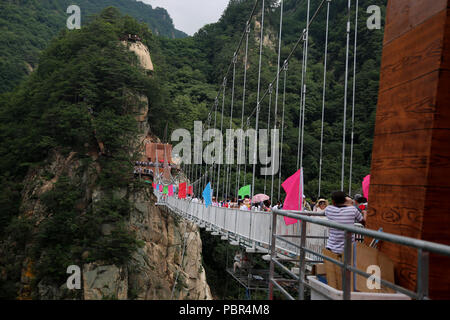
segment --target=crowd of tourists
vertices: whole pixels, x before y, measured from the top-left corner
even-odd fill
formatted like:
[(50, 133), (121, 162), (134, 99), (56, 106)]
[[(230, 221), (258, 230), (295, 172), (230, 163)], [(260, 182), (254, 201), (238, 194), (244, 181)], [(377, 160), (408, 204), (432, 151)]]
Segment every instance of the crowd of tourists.
[[(268, 212), (272, 211), (274, 209), (283, 209), (283, 200), (275, 200), (273, 204), (270, 199), (262, 201), (251, 201), (250, 196), (246, 195), (243, 199), (240, 195), (238, 198), (234, 197), (218, 200), (214, 195), (212, 198), (212, 206), (217, 207), (223, 207), (233, 209), (237, 209), (249, 211)], [(325, 213), (326, 209), (330, 204), (327, 199), (323, 198), (309, 200), (304, 197), (303, 200), (303, 211), (311, 211), (317, 213)], [(352, 206), (358, 209), (359, 212), (365, 211), (367, 206), (367, 199), (358, 193), (352, 198), (344, 193), (345, 200), (343, 204), (345, 206)], [(190, 201), (200, 203), (205, 203), (204, 198), (193, 195), (186, 198)], [(336, 205), (333, 199), (331, 204)], [(332, 198), (337, 193), (333, 193)], [(341, 205), (339, 202), (337, 205)]]

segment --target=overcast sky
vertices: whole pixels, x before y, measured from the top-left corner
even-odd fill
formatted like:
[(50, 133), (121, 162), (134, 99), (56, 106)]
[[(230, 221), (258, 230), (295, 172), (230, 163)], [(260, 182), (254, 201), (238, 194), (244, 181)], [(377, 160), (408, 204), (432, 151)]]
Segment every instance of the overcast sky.
[(229, 0), (140, 0), (149, 4), (154, 8), (159, 7), (165, 8), (168, 12), (173, 20), (176, 28), (190, 35), (192, 35), (205, 25), (210, 23), (217, 22), (228, 4)]

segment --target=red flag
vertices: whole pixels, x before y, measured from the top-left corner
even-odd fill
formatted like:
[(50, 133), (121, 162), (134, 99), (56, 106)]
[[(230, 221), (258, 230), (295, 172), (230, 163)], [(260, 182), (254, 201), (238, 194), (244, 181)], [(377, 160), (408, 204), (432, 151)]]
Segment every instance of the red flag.
[(153, 189), (156, 189), (156, 183), (153, 183), (152, 185)]
[(370, 175), (367, 175), (363, 180), (362, 184), (363, 190), (363, 195), (368, 201), (369, 197), (369, 193), (370, 179)]
[(181, 199), (185, 199), (186, 197), (186, 193), (187, 189), (186, 191), (187, 184), (185, 181), (184, 183), (180, 183), (179, 186), (178, 197)]
[[(302, 201), (300, 201), (300, 194), (303, 198), (303, 184), (302, 171), (300, 168), (296, 173), (288, 178), (283, 182), (282, 186), (286, 193), (286, 196), (283, 207), (283, 210), (297, 210), (302, 211)], [(293, 218), (285, 217), (284, 218), (286, 225), (296, 224), (298, 220)]]
[(189, 186), (188, 189), (188, 193), (189, 195), (193, 195), (193, 186)]

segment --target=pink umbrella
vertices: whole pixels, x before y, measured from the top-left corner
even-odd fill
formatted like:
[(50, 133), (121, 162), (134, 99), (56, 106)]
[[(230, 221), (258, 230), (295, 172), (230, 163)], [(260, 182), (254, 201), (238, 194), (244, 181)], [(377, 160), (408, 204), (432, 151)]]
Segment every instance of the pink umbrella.
[(267, 195), (263, 194), (256, 194), (258, 195), (254, 195), (252, 199), (252, 202), (262, 202), (266, 200), (268, 200), (271, 198)]

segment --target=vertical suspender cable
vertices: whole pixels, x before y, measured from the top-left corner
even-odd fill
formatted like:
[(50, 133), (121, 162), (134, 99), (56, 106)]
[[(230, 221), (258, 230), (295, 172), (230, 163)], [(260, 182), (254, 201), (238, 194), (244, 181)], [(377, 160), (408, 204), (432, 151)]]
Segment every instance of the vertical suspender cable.
[(304, 138), (304, 131), (306, 112), (306, 89), (307, 77), (306, 79), (307, 72), (308, 54), (309, 36), (310, 14), (310, 0), (308, 0), (307, 5), (307, 21), (305, 33), (306, 37), (305, 42), (304, 67), (303, 65), (304, 81), (302, 91), (302, 114), (301, 137), (300, 158), (300, 162), (301, 178), (299, 182), (299, 209), (302, 208), (302, 204), (304, 191), (302, 187), (302, 183), (304, 174), (303, 165)]
[(301, 144), (302, 132), (301, 134), (303, 111), (303, 96), (304, 76), (304, 71), (303, 73), (305, 62), (305, 47), (306, 49), (305, 43), (306, 37), (305, 39), (306, 31), (305, 29), (303, 32), (303, 44), (302, 65), (301, 86), (300, 93), (300, 97), (299, 118), (299, 122), (298, 126), (299, 130), (298, 141), (298, 145), (297, 164), (297, 168), (299, 168), (300, 164), (300, 154)]
[(346, 32), (347, 33), (346, 56), (345, 82), (344, 95), (344, 100), (343, 123), (343, 133), (342, 154), (341, 177), (341, 191), (345, 190), (344, 189), (345, 162), (345, 158), (346, 136), (346, 124), (347, 102), (348, 80), (348, 76), (349, 54), (350, 31), (350, 18), (351, 0), (348, 0), (348, 16)]
[(197, 193), (199, 193), (197, 182), (198, 174), (198, 165), (195, 165), (196, 169), (195, 168), (195, 173), (194, 188), (198, 189), (197, 190)]
[[(189, 163), (185, 165), (186, 170), (185, 173), (187, 180), (187, 182), (190, 182), (190, 165)], [(155, 170), (155, 176), (156, 174), (156, 168)], [(189, 186), (189, 183), (188, 184)]]
[(282, 119), (281, 130), (282, 128), (281, 137), (280, 154), (279, 167), (278, 196), (277, 200), (281, 201), (280, 197), (281, 181), (282, 166), (283, 150), (284, 130), (285, 109), (286, 91), (286, 85), (288, 66), (288, 61), (285, 61), (283, 66), (284, 74), (284, 82), (283, 93), (282, 114)]
[[(237, 58), (237, 53), (235, 52), (232, 62), (233, 64), (233, 70), (232, 91), (231, 99), (230, 114), (230, 131), (232, 130), (232, 126), (233, 110), (234, 105), (235, 83), (236, 66)], [(229, 197), (229, 189), (228, 184), (229, 180), (231, 185), (231, 157), (229, 157), (227, 163), (227, 167), (226, 188), (226, 196)], [(229, 143), (231, 144), (227, 145), (229, 154), (233, 153), (234, 155), (234, 143)]]
[[(211, 125), (211, 110), (208, 115), (208, 142), (210, 141), (211, 135), (210, 131)], [(208, 163), (209, 162), (205, 161), (206, 166), (205, 175), (205, 181), (204, 185), (206, 189), (207, 182), (209, 175), (208, 167)]]
[[(226, 198), (225, 197), (226, 189), (226, 167), (224, 163), (223, 173), (222, 190), (222, 199)], [(217, 200), (218, 202), (218, 199)]]
[[(281, 51), (282, 35), (283, 13), (283, 6), (284, 2), (285, 1), (281, 0), (280, 15), (280, 28), (279, 35), (278, 56), (277, 68), (276, 87), (275, 103), (274, 120), (274, 130), (278, 129), (277, 128), (277, 113), (278, 101), (279, 87), (280, 69)], [(273, 161), (274, 163), (275, 159), (274, 155), (272, 155), (272, 174), (271, 195), (271, 199), (273, 202), (273, 192), (274, 174), (275, 176)]]
[[(194, 169), (193, 164), (193, 148), (191, 145), (191, 156), (189, 160), (190, 160), (189, 171), (189, 175), (190, 185), (194, 186), (193, 185), (193, 180), (194, 182), (193, 169)], [(193, 192), (194, 194), (194, 189)]]
[[(203, 153), (201, 159), (201, 171), (202, 169), (204, 173), (203, 174), (201, 177), (201, 189), (203, 192), (205, 185), (206, 187), (206, 168), (204, 163), (203, 162)], [(202, 152), (203, 150), (203, 146), (202, 147)], [(209, 114), (208, 117), (209, 119)], [(201, 143), (203, 144), (203, 142)]]
[[(247, 185), (246, 182), (247, 175), (246, 177), (247, 169), (247, 162), (245, 162), (244, 165), (244, 181), (243, 186)], [(251, 119), (247, 118), (246, 123), (246, 129), (248, 130), (250, 127), (250, 120)], [(245, 140), (243, 144), (245, 147)], [(250, 141), (249, 142), (250, 144)]]
[[(222, 145), (220, 146), (220, 150), (218, 167), (217, 182), (216, 199), (218, 200), (219, 191), (220, 183), (220, 171), (221, 163), (223, 159), (223, 142), (222, 140)], [(223, 80), (223, 94), (222, 101), (221, 120), (221, 127), (220, 131), (222, 134), (223, 126), (223, 122), (224, 110), (225, 100), (226, 86), (227, 80), (226, 76)]]
[(322, 109), (321, 130), (321, 138), (320, 147), (319, 166), (318, 189), (318, 200), (321, 196), (321, 183), (322, 175), (323, 153), (324, 127), (325, 101), (326, 103), (326, 88), (327, 68), (328, 46), (329, 21), (330, 5), (330, 1), (328, 1), (327, 5), (327, 9), (326, 32), (325, 45), (324, 62), (324, 66), (323, 89)]
[[(306, 86), (307, 80), (306, 76), (307, 74), (308, 52), (309, 39), (309, 35), (310, 13), (310, 0), (308, 0), (307, 5), (307, 21), (305, 35), (306, 35), (305, 44), (305, 57), (303, 70), (304, 76), (304, 81), (302, 91), (302, 111), (303, 117), (302, 115), (301, 138), (300, 161), (300, 167), (303, 171), (303, 163), (304, 141), (304, 129), (306, 112), (306, 90), (307, 84)], [(303, 197), (300, 195), (300, 199)], [(304, 175), (304, 172), (301, 173)]]
[[(269, 91), (269, 103), (268, 120), (267, 125), (268, 135), (269, 133), (268, 139), (270, 139), (270, 127), (271, 113), (271, 109), (272, 95), (273, 89), (272, 84), (269, 84), (268, 93)], [(264, 194), (266, 194), (266, 189), (267, 175), (265, 175), (264, 186)], [(267, 140), (268, 144), (269, 147), (270, 145), (269, 140)], [(273, 201), (273, 199), (270, 200)]]
[[(214, 188), (218, 188), (218, 187), (215, 183), (215, 170), (216, 162), (214, 159), (212, 166), (212, 184), (211, 184), (214, 191)], [(217, 112), (218, 102), (218, 98), (216, 97), (214, 105), (214, 129), (216, 129)], [(216, 158), (217, 155), (216, 154), (214, 158)]]
[(353, 160), (354, 138), (354, 133), (355, 111), (355, 106), (356, 84), (356, 74), (357, 52), (358, 20), (358, 14), (359, 0), (356, 0), (355, 27), (354, 51), (354, 59), (353, 82), (353, 90), (352, 113), (352, 122), (351, 137), (350, 158), (349, 181), (349, 195), (351, 195), (352, 189), (352, 178)]
[[(243, 130), (244, 124), (245, 103), (246, 97), (246, 86), (247, 76), (248, 54), (248, 47), (250, 30), (250, 26), (251, 20), (248, 20), (246, 28), (246, 45), (245, 54), (244, 67), (243, 98), (242, 102), (241, 121), (241, 130)], [(239, 149), (238, 153), (240, 158), (242, 156), (242, 152), (244, 152), (244, 158), (246, 159), (245, 137), (243, 135), (243, 131), (241, 131), (240, 143), (238, 143)], [(240, 184), (240, 164), (238, 167), (238, 181), (237, 190), (239, 190)], [(245, 162), (244, 184), (245, 186), (246, 167), (246, 160)]]
[(251, 200), (255, 193), (255, 181), (257, 154), (256, 155), (257, 149), (257, 138), (259, 134), (259, 123), (260, 103), (259, 98), (260, 100), (261, 79), (262, 57), (263, 47), (264, 25), (265, 6), (265, 2), (266, 1), (262, 0), (261, 24), (260, 44), (259, 61), (258, 76), (257, 99), (256, 123), (255, 128), (256, 133), (255, 138), (254, 145), (253, 164), (252, 185)]

